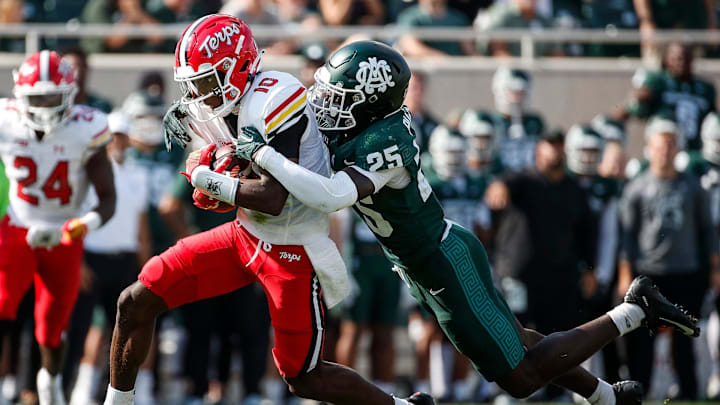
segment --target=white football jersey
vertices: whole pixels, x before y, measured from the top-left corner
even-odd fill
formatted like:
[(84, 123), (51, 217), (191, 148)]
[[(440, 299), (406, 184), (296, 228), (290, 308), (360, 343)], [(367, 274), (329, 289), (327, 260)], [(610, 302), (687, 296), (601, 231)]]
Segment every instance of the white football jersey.
[[(259, 73), (253, 80), (252, 84), (239, 103), (237, 132), (241, 134), (241, 127), (252, 126), (258, 129), (269, 143), (284, 130), (291, 127), (305, 116), (307, 120), (307, 126), (301, 137), (299, 152), (299, 165), (326, 177), (330, 177), (329, 153), (315, 122), (314, 116), (306, 100), (306, 88), (293, 76), (285, 72), (269, 71)], [(242, 208), (243, 215), (239, 213), (239, 221), (255, 236), (270, 243), (279, 244), (305, 244), (316, 239), (320, 236), (327, 238), (329, 228), (327, 215), (304, 205), (290, 194), (281, 213), (276, 216)], [(210, 126), (196, 125), (207, 130)], [(223, 123), (216, 122), (215, 126), (222, 126)]]
[(86, 161), (103, 146), (111, 141), (112, 136), (108, 129), (106, 115), (98, 110), (86, 106), (76, 105), (71, 108), (69, 120), (39, 140), (33, 130), (24, 124), (23, 118), (13, 99), (0, 99), (0, 157), (4, 163), (10, 184), (8, 213), (11, 223), (28, 229), (31, 225), (62, 226), (65, 221), (81, 214), (89, 184), (85, 168)]

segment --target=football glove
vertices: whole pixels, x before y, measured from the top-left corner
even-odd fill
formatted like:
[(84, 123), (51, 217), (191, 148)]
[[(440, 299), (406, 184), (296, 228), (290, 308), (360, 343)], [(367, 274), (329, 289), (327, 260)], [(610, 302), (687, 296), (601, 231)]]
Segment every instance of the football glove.
[(193, 201), (195, 206), (201, 209), (206, 210), (223, 213), (233, 210), (235, 207), (205, 194), (201, 190), (196, 188), (193, 192)]
[(187, 118), (188, 114), (187, 107), (176, 100), (170, 107), (163, 118), (163, 126), (165, 145), (168, 151), (171, 150), (173, 142), (184, 148), (191, 142), (191, 136), (187, 133), (185, 124), (183, 120)]
[(70, 245), (76, 241), (83, 239), (87, 234), (88, 232), (99, 228), (102, 224), (102, 218), (96, 211), (91, 211), (79, 218), (74, 218), (67, 220), (61, 228), (62, 236), (60, 243), (64, 245)]
[(32, 248), (52, 248), (60, 243), (62, 236), (62, 230), (56, 227), (44, 226), (41, 225), (37, 226), (31, 226), (28, 230), (26, 237), (27, 244)]
[(241, 128), (241, 134), (238, 134), (236, 148), (236, 155), (240, 158), (250, 161), (253, 161), (253, 156), (261, 147), (266, 145), (266, 142), (259, 131), (254, 126), (246, 126)]
[(62, 235), (61, 244), (66, 245), (71, 245), (74, 241), (82, 239), (86, 235), (88, 231), (88, 226), (84, 223), (78, 218), (74, 218), (65, 222), (65, 223), (61, 229)]
[(190, 153), (187, 158), (185, 164), (186, 165), (185, 172), (180, 172), (185, 176), (190, 183), (193, 171), (197, 168), (201, 166), (205, 166), (209, 167), (211, 163), (214, 152), (218, 145), (213, 143), (207, 145), (202, 148), (197, 150)]

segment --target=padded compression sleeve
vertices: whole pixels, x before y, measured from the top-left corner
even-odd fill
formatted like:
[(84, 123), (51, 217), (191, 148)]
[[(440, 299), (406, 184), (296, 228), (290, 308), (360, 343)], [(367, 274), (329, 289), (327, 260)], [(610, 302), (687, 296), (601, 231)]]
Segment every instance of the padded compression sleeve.
[(267, 171), (274, 177), (296, 198), (305, 204), (322, 212), (330, 213), (352, 205), (357, 201), (358, 194), (356, 186), (350, 177), (345, 172), (338, 172), (330, 178), (325, 177), (304, 168), (286, 158), (269, 146), (264, 146), (257, 152), (254, 162)]

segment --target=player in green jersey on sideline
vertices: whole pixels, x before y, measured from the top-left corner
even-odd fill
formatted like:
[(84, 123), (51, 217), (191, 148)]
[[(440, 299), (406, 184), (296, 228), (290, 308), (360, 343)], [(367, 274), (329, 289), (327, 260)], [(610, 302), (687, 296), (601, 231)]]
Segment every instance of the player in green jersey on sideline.
[(444, 219), (444, 213), (420, 169), (419, 153), (410, 124), (410, 114), (402, 104), (410, 75), (409, 67), (400, 54), (386, 45), (371, 41), (358, 41), (338, 49), (315, 74), (316, 82), (309, 91), (309, 99), (320, 128), (327, 139), (335, 174), (332, 178), (316, 175), (285, 158), (266, 143), (254, 127), (243, 127), (235, 149), (239, 157), (252, 160), (273, 175), (296, 198), (311, 207), (328, 213), (352, 205), (376, 236), (395, 269), (408, 285), (413, 296), (437, 318), (443, 330), (459, 351), (468, 356), (477, 370), (515, 397), (525, 397), (550, 382), (566, 387), (580, 394), (594, 404), (640, 404), (640, 388), (636, 382), (623, 382), (612, 386), (588, 373), (578, 365), (612, 340), (643, 325), (653, 329), (662, 325), (671, 326), (688, 335), (699, 335), (696, 320), (663, 297), (648, 278), (637, 278), (629, 289), (624, 302), (603, 316), (574, 329), (545, 336), (519, 325), (493, 284), (486, 254), (482, 245), (472, 233)]

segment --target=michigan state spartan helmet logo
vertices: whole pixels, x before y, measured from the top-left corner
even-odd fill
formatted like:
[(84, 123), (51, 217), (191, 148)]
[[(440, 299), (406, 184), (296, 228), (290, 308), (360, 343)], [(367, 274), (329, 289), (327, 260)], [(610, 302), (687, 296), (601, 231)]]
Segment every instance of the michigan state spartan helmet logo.
[(356, 41), (337, 50), (315, 74), (315, 83), (309, 90), (309, 102), (314, 111), (320, 129), (326, 131), (348, 131), (348, 133), (358, 133), (373, 123), (401, 109), (403, 104), (411, 73), (409, 67), (403, 57), (391, 47), (376, 41)]
[(386, 60), (379, 60), (375, 57), (369, 57), (367, 61), (360, 62), (355, 78), (358, 82), (354, 89), (363, 91), (367, 94), (373, 94), (376, 90), (381, 93), (384, 93), (388, 87), (394, 87), (395, 83), (392, 79), (392, 69)]

